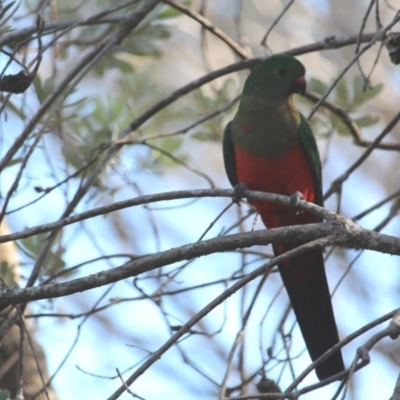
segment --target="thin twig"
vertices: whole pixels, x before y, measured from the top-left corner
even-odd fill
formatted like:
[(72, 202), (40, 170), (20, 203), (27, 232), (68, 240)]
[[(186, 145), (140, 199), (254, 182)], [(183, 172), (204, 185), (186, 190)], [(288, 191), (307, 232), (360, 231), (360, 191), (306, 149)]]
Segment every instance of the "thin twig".
[[(325, 244), (323, 240), (319, 239), (314, 242), (311, 242), (291, 250), (258, 268), (250, 273), (244, 278), (233, 285), (220, 295), (218, 296), (199, 312), (194, 316), (156, 351), (126, 380), (127, 385), (129, 386), (153, 364), (187, 332), (199, 321), (221, 303), (248, 283), (259, 276), (264, 274), (274, 266), (283, 262), (283, 260), (287, 259)], [(111, 395), (107, 400), (115, 400), (125, 391), (125, 387), (121, 387)]]
[(249, 59), (250, 57), (244, 49), (224, 32), (218, 28), (214, 26), (211, 22), (202, 15), (191, 9), (180, 4), (178, 4), (171, 0), (163, 0), (163, 2), (180, 11), (196, 21), (203, 27), (209, 31), (230, 47), (240, 58), (245, 59)]
[(273, 22), (263, 37), (260, 43), (260, 45), (265, 47), (266, 49), (267, 47), (267, 46), (266, 42), (269, 35), (277, 24), (278, 24), (281, 19), (292, 5), (294, 2), (294, 0), (290, 0), (288, 4), (286, 5), (278, 16)]

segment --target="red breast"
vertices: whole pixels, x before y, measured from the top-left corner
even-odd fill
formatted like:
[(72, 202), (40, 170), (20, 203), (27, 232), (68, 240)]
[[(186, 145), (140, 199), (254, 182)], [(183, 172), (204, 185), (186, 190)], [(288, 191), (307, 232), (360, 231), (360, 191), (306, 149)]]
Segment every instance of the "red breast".
[[(308, 160), (304, 151), (300, 146), (292, 146), (282, 155), (278, 157), (266, 157), (252, 154), (235, 144), (236, 171), (238, 182), (243, 183), (251, 189), (290, 196), (297, 191), (301, 192), (306, 200), (313, 203), (315, 199), (315, 184), (313, 175)], [(318, 218), (308, 213), (294, 214), (288, 207), (266, 202), (250, 202), (260, 214), (265, 225), (269, 228), (291, 225), (317, 222)]]

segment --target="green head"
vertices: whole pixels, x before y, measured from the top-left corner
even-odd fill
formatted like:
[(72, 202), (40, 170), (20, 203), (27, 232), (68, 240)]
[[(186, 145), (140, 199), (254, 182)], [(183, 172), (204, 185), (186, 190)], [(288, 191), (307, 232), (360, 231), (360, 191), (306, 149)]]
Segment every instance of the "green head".
[(243, 92), (243, 96), (252, 96), (275, 102), (284, 102), (288, 97), (294, 93), (298, 93), (303, 94), (306, 86), (305, 75), (305, 69), (304, 65), (292, 56), (284, 54), (278, 54), (268, 58), (255, 67), (247, 79), (244, 86)]

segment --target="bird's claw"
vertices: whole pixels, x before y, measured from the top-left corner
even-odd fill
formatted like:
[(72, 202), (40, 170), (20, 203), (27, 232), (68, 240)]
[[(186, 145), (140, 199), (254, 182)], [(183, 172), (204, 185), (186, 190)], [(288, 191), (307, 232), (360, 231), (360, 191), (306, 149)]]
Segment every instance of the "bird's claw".
[(242, 199), (244, 191), (247, 190), (248, 190), (248, 188), (245, 184), (241, 183), (238, 183), (234, 188), (234, 192), (232, 197), (232, 201), (238, 205), (240, 206), (240, 200)]
[(304, 196), (303, 195), (300, 191), (296, 191), (293, 195), (290, 196), (290, 207), (293, 213), (297, 214), (300, 212), (297, 208), (300, 200), (304, 200)]

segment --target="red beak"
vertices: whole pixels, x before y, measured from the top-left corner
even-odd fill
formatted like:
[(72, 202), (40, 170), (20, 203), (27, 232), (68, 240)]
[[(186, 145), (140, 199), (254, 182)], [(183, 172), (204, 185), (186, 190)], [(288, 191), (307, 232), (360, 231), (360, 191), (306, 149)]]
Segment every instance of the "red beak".
[(294, 93), (298, 93), (303, 96), (305, 92), (306, 88), (306, 80), (304, 75), (297, 78), (296, 79), (292, 87), (292, 92)]

